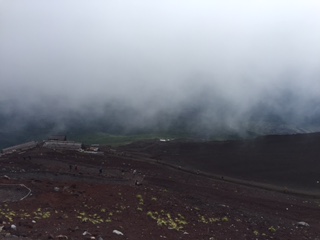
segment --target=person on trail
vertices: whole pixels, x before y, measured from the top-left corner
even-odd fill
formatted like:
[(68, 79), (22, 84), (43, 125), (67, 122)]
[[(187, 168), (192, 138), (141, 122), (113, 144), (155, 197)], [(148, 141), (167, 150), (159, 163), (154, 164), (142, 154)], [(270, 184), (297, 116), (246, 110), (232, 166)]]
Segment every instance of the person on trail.
[(72, 165), (70, 163), (69, 168), (70, 173), (72, 170)]
[(102, 167), (100, 167), (99, 172), (100, 176), (102, 173)]

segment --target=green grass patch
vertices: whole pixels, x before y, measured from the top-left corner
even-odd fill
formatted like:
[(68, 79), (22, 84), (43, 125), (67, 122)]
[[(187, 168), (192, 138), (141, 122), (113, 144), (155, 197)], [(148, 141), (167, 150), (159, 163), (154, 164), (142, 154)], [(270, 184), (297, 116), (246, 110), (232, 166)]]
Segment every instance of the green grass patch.
[(81, 142), (85, 144), (100, 144), (109, 145), (114, 147), (129, 144), (133, 142), (144, 140), (161, 139), (169, 139), (188, 138), (189, 136), (185, 134), (181, 134), (159, 133), (142, 134), (130, 135), (113, 135), (105, 133), (98, 133), (88, 134), (82, 135), (70, 136), (69, 138), (73, 140)]

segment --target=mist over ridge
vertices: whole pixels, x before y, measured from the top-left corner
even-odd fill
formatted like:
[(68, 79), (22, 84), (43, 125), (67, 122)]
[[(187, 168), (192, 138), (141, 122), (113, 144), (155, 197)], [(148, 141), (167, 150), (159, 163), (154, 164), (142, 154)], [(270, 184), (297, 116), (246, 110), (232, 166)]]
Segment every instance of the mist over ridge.
[(0, 134), (9, 134), (32, 126), (53, 132), (62, 132), (74, 127), (96, 131), (127, 133), (138, 131), (178, 129), (208, 136), (220, 131), (234, 132), (244, 136), (250, 132), (264, 133), (273, 132), (286, 133), (319, 131), (320, 121), (320, 24), (319, 3), (315, 1), (258, 1), (224, 1), (163, 1), (159, 2), (141, 1), (97, 1), (93, 3), (85, 1), (67, 1), (44, 2), (32, 1), (0, 2), (0, 20)]

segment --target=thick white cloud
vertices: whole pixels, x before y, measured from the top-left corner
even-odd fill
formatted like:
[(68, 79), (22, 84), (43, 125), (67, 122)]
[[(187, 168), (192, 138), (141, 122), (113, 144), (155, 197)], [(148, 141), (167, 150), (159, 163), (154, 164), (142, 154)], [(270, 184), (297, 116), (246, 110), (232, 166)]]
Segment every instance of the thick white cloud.
[[(25, 107), (40, 106), (44, 109), (49, 109), (46, 104), (56, 98), (66, 100), (65, 104), (61, 104), (61, 108), (77, 110), (85, 103), (92, 102), (106, 103), (117, 100), (137, 110), (148, 118), (164, 111), (173, 112), (181, 107), (198, 101), (202, 104), (208, 104), (204, 113), (207, 121), (214, 117), (220, 101), (230, 106), (230, 112), (237, 108), (236, 119), (240, 118), (249, 113), (252, 107), (261, 102), (276, 108), (281, 95), (289, 92), (294, 95), (294, 101), (290, 103), (290, 111), (297, 114), (308, 114), (311, 103), (320, 102), (320, 5), (318, 1), (274, 1), (197, 1), (193, 0), (185, 1), (75, 1), (9, 1), (1, 0), (0, 5), (0, 101), (15, 101)], [(281, 105), (279, 111), (286, 105)]]

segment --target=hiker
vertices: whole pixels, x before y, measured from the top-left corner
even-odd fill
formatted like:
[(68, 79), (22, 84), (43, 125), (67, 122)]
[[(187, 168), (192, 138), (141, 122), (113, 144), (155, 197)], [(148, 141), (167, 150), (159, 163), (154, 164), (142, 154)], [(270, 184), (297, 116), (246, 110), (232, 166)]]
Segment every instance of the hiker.
[(101, 176), (102, 172), (102, 166), (99, 170), (99, 173)]
[(72, 165), (70, 163), (69, 168), (70, 173), (72, 170)]

